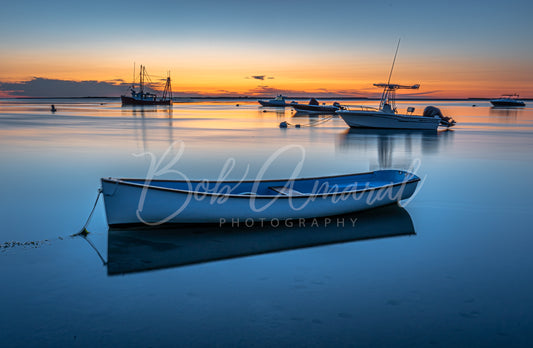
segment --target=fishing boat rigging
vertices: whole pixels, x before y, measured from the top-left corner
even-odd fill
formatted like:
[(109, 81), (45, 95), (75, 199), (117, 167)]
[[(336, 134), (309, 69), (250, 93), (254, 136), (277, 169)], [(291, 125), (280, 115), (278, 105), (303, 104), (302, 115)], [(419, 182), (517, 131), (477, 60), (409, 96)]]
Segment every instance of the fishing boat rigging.
[(122, 105), (172, 105), (172, 93), (170, 73), (168, 71), (164, 88), (161, 96), (151, 92), (152, 89), (148, 86), (153, 83), (146, 71), (146, 67), (140, 64), (139, 81), (138, 89), (135, 84), (135, 65), (134, 68), (134, 79), (130, 87), (129, 91), (131, 95), (130, 96), (122, 95), (121, 97)]

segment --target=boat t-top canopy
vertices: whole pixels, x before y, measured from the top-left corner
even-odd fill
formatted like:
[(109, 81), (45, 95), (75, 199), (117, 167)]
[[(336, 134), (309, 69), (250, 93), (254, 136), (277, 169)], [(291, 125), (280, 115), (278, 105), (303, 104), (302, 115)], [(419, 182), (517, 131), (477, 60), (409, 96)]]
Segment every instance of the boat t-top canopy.
[(517, 99), (519, 98), (519, 94), (515, 93), (511, 94), (502, 94), (502, 98)]
[(396, 95), (396, 90), (401, 89), (419, 89), (420, 84), (408, 85), (404, 85), (385, 83), (380, 83), (378, 84), (374, 84), (374, 86), (384, 88), (381, 98), (380, 103), (379, 109), (388, 112), (396, 113), (396, 107), (395, 103)]

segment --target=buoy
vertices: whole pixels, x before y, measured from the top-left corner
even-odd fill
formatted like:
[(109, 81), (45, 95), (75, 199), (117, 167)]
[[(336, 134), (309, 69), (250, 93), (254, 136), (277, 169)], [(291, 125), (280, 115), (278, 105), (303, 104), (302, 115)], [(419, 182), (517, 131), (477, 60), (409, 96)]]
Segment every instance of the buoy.
[(285, 121), (284, 121), (280, 123), (279, 126), (281, 128), (287, 128), (288, 126), (287, 122)]
[(236, 104), (236, 107), (239, 107), (239, 104)]
[(300, 128), (301, 127), (300, 124), (296, 124), (295, 127), (296, 128)]

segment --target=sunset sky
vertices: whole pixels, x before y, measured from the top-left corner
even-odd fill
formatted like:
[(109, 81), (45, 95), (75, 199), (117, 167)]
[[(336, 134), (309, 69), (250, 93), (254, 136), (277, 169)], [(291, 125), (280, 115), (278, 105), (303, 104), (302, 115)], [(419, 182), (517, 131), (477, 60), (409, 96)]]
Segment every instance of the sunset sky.
[(0, 97), (19, 96), (118, 96), (126, 91), (125, 85), (131, 83), (134, 63), (144, 64), (154, 80), (164, 76), (170, 69), (175, 96), (218, 95), (270, 96), (279, 93), (295, 96), (376, 96), (380, 92), (371, 84), (386, 81), (398, 39), (401, 43), (392, 81), (403, 84), (420, 83), (421, 87), (415, 95), (446, 98), (491, 97), (506, 93), (517, 93), (526, 98), (533, 98), (533, 19), (533, 3), (529, 1), (387, 1), (383, 2), (357, 1), (223, 1), (102, 1), (80, 2), (53, 0), (44, 2), (22, 0), (3, 3), (0, 15)]

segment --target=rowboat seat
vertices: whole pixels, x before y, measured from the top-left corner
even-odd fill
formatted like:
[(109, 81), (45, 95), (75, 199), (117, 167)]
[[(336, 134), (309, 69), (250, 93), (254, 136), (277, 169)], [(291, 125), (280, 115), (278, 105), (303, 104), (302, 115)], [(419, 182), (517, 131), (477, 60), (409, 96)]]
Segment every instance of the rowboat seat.
[(282, 195), (291, 196), (303, 196), (304, 194), (298, 191), (288, 187), (282, 186), (273, 186), (275, 187), (270, 187), (268, 188)]

